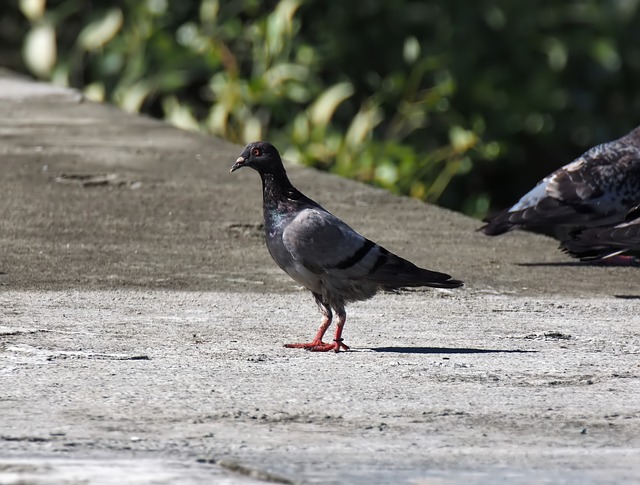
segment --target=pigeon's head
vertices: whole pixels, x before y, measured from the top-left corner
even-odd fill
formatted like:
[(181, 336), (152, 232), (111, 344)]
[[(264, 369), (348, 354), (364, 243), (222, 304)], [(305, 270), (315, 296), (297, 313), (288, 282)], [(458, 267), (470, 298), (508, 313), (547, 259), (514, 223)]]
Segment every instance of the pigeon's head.
[(267, 173), (276, 173), (283, 172), (284, 170), (280, 156), (277, 150), (274, 146), (267, 142), (258, 141), (247, 144), (239, 157), (229, 171), (233, 172), (242, 167), (250, 167), (262, 174)]

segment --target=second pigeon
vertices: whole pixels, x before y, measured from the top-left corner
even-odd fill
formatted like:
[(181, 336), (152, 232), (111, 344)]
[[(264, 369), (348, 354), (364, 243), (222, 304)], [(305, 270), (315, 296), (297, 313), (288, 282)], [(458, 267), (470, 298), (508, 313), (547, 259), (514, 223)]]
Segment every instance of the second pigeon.
[(580, 227), (591, 227), (618, 223), (624, 220), (626, 213), (640, 201), (640, 126), (621, 138), (593, 147), (572, 162), (560, 168), (547, 176), (510, 208), (492, 215), (485, 219), (486, 225), (478, 229), (487, 235), (495, 236), (516, 228), (522, 228), (542, 232), (564, 241), (572, 231)]

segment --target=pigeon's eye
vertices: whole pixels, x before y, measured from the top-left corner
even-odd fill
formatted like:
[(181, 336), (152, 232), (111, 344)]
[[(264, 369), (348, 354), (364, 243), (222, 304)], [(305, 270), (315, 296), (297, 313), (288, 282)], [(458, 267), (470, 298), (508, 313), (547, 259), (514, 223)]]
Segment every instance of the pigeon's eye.
[(253, 148), (252, 151), (252, 155), (257, 157), (261, 155), (261, 150), (258, 148)]

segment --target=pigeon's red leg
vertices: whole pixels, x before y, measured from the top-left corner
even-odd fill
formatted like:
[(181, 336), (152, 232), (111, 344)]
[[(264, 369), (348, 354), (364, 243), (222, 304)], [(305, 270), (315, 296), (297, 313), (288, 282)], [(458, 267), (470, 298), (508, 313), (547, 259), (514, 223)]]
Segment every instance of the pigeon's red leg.
[(330, 305), (322, 300), (322, 295), (314, 293), (314, 296), (323, 316), (321, 324), (313, 341), (306, 343), (300, 343), (286, 344), (285, 347), (290, 348), (303, 348), (307, 350), (318, 352), (325, 352), (333, 350), (337, 353), (340, 349), (349, 350), (349, 347), (342, 343), (342, 332), (346, 319), (346, 313), (344, 308), (341, 304), (336, 310), (338, 318), (334, 341), (331, 343), (324, 343), (322, 340), (327, 330), (331, 324), (333, 316), (332, 310)]
[(337, 321), (335, 336), (333, 346), (336, 353), (340, 351), (341, 348), (348, 352), (349, 347), (343, 343), (342, 334), (343, 328), (346, 321), (346, 314), (343, 310), (342, 312), (338, 314), (338, 323)]
[(310, 350), (314, 350), (318, 347), (321, 347), (328, 344), (323, 343), (322, 339), (327, 330), (331, 324), (332, 320), (332, 313), (329, 307), (327, 312), (323, 307), (323, 315), (322, 322), (313, 341), (306, 343), (299, 343), (285, 344), (285, 348), (302, 348)]
[(346, 313), (342, 310), (338, 310), (338, 319), (336, 327), (335, 337), (333, 343), (327, 343), (319, 342), (319, 344), (312, 347), (304, 347), (308, 350), (316, 352), (325, 352), (333, 350), (337, 353), (342, 349), (349, 350), (349, 347), (343, 343), (343, 340), (341, 336), (346, 319)]

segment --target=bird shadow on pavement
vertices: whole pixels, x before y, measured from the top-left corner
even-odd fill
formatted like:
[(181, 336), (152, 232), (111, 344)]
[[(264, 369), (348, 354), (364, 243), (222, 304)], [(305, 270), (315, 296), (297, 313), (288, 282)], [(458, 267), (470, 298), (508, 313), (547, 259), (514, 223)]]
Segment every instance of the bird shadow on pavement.
[(514, 350), (492, 349), (459, 348), (421, 347), (379, 347), (375, 348), (365, 349), (376, 352), (396, 353), (411, 354), (473, 354), (496, 353), (535, 353), (539, 351), (531, 350)]
[(516, 266), (527, 267), (600, 267), (604, 268), (611, 267), (640, 267), (638, 263), (633, 262), (612, 260), (613, 261), (578, 261), (556, 262), (540, 262), (520, 263), (516, 263)]
[(526, 267), (570, 267), (593, 266), (604, 266), (604, 265), (592, 262), (570, 261), (568, 262), (540, 262), (520, 263), (516, 263), (515, 266)]

